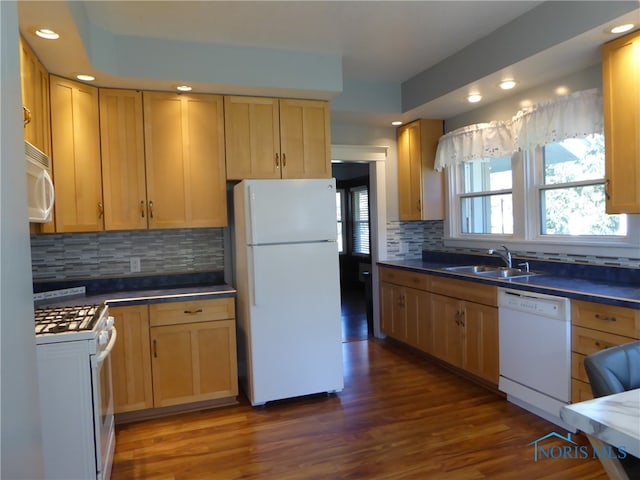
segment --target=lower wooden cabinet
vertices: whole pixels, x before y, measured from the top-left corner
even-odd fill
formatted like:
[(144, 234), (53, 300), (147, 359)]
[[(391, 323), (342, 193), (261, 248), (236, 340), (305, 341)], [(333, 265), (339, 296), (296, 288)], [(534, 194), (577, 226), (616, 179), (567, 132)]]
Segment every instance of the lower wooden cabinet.
[(498, 384), (499, 368), (498, 319), (498, 311), (496, 307), (469, 302), (454, 298), (436, 294), (432, 294), (431, 301), (434, 344), (433, 354), (437, 357), (493, 383)]
[(237, 374), (235, 366), (235, 322), (231, 320), (220, 320), (155, 327), (151, 328), (152, 355), (154, 394), (154, 406), (159, 407), (228, 397), (237, 395)]
[(390, 268), (380, 267), (380, 278), (381, 331), (388, 336), (407, 344), (496, 385), (499, 375), (498, 313), (496, 287)]
[(114, 413), (121, 413), (146, 409), (153, 407), (153, 399), (149, 331), (149, 317), (147, 304), (138, 306), (120, 307), (109, 307), (110, 315), (114, 317), (117, 334), (117, 340), (111, 354), (114, 400)]
[(222, 298), (197, 301), (175, 302), (126, 307), (111, 307), (110, 312), (115, 318), (118, 337), (112, 358), (115, 412), (120, 413), (233, 397), (238, 394), (234, 298)]
[(572, 402), (579, 402), (593, 398), (589, 381), (584, 366), (584, 360), (588, 355), (607, 348), (635, 341), (640, 339), (640, 310), (577, 300), (573, 300), (571, 304), (572, 332)]

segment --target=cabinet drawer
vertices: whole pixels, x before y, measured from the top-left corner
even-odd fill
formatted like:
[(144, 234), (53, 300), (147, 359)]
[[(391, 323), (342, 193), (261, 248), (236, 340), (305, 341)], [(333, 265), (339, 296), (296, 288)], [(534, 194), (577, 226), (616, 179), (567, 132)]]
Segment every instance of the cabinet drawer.
[(581, 380), (581, 381), (589, 383), (589, 380), (584, 367), (584, 360), (587, 356), (579, 353), (572, 352), (572, 361), (571, 365), (572, 371), (572, 378)]
[(391, 283), (421, 290), (428, 290), (430, 277), (428, 275), (404, 270), (390, 268), (380, 267), (379, 271), (380, 275), (380, 282)]
[(590, 384), (576, 379), (572, 379), (572, 402), (575, 403), (583, 401), (590, 400), (594, 398), (591, 390)]
[(234, 299), (230, 297), (226, 298), (201, 300), (152, 304), (149, 306), (150, 320), (150, 326), (154, 327), (158, 326), (200, 322), (215, 320), (222, 320), (235, 318), (235, 312)]
[(585, 355), (589, 355), (598, 351), (615, 346), (620, 345), (634, 341), (633, 338), (626, 337), (577, 326), (573, 326), (572, 331), (572, 351)]
[(594, 329), (614, 334), (640, 339), (640, 310), (636, 310), (628, 308), (575, 300), (572, 300), (572, 324)]
[(492, 306), (497, 306), (497, 287), (491, 285), (487, 285), (474, 282), (454, 279), (441, 277), (432, 277), (431, 282), (431, 291), (437, 293), (447, 296)]

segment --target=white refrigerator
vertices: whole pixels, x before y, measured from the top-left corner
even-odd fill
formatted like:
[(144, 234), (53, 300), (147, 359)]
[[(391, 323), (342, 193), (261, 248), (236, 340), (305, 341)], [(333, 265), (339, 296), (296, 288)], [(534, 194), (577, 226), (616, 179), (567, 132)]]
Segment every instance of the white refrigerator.
[(234, 265), (238, 304), (237, 312), (239, 369), (240, 382), (252, 405), (256, 406), (271, 401), (324, 392), (340, 392), (343, 388), (343, 361), (342, 352), (335, 179), (303, 179), (297, 180), (244, 180), (234, 187), (234, 228), (235, 256)]

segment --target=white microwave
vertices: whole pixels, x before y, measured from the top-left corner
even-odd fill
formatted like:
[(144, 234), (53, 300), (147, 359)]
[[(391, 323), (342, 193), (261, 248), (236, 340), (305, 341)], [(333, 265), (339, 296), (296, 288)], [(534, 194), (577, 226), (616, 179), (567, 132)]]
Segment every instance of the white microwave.
[(50, 172), (51, 166), (49, 157), (30, 143), (25, 140), (26, 171), (27, 175), (28, 209), (28, 216), (29, 222), (38, 223), (47, 223), (51, 221), (52, 212), (54, 203), (54, 187)]

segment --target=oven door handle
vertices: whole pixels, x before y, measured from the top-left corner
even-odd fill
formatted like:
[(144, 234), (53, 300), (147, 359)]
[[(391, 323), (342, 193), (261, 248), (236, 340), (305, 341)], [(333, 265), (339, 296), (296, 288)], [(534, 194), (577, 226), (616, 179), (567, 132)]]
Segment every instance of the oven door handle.
[(115, 326), (110, 326), (110, 339), (108, 344), (104, 350), (99, 353), (101, 354), (96, 355), (95, 360), (96, 366), (104, 361), (114, 348), (117, 337), (117, 331)]

